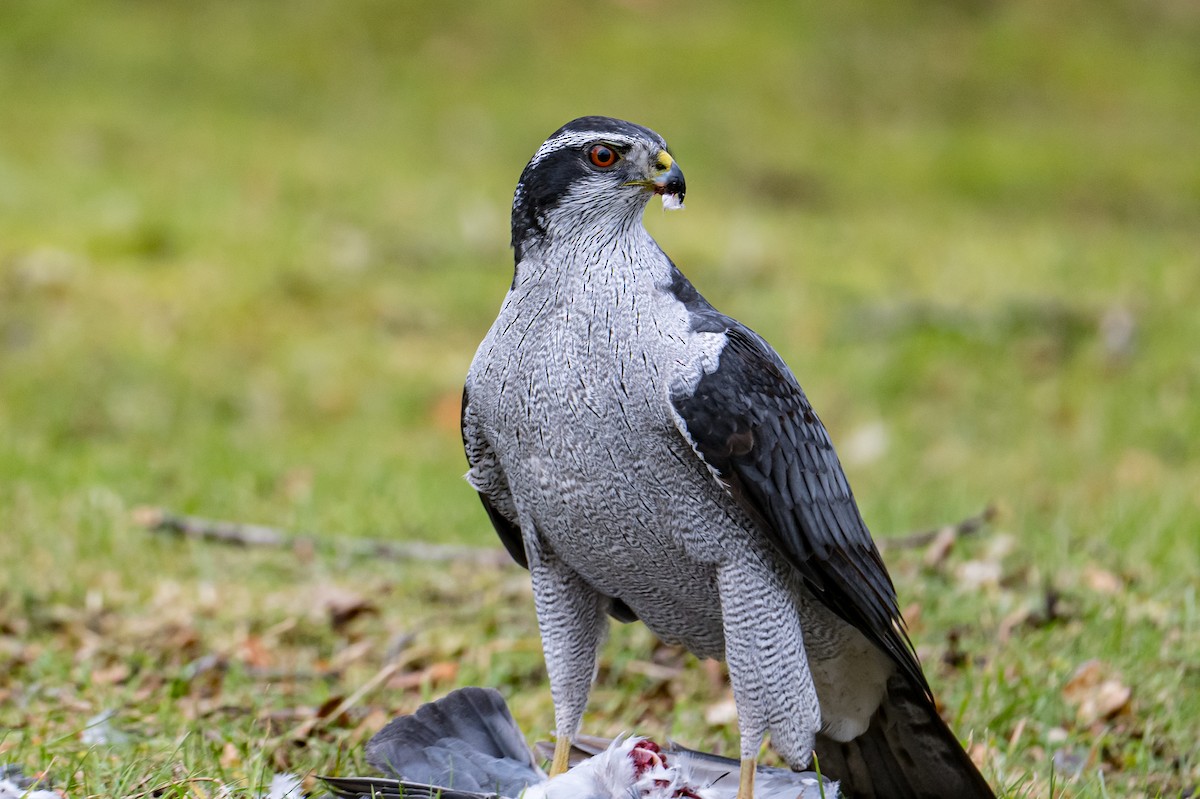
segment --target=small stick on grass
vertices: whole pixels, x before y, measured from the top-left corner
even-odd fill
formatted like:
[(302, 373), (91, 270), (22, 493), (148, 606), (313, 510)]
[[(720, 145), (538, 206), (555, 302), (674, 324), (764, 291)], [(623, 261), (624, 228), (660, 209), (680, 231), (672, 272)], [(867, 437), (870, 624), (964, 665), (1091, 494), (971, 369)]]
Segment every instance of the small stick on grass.
[[(511, 559), (500, 549), (455, 546), (416, 541), (392, 541), (363, 538), (332, 539), (291, 533), (264, 525), (208, 519), (201, 517), (177, 514), (159, 508), (141, 507), (134, 511), (135, 522), (153, 532), (235, 546), (289, 549), (299, 552), (323, 551), (389, 560), (408, 560), (430, 562), (456, 561), (494, 567), (513, 565)], [(979, 533), (998, 515), (996, 506), (990, 505), (980, 513), (952, 525), (899, 537), (881, 537), (876, 540), (880, 551), (926, 547), (939, 539), (952, 541)]]
[(323, 551), (390, 560), (408, 560), (434, 562), (455, 561), (495, 567), (507, 565), (512, 562), (506, 553), (498, 549), (455, 546), (413, 541), (392, 541), (349, 537), (335, 540), (328, 538), (296, 534), (263, 525), (217, 520), (177, 514), (159, 508), (143, 507), (134, 511), (134, 521), (152, 532), (235, 546), (289, 549), (299, 552)]

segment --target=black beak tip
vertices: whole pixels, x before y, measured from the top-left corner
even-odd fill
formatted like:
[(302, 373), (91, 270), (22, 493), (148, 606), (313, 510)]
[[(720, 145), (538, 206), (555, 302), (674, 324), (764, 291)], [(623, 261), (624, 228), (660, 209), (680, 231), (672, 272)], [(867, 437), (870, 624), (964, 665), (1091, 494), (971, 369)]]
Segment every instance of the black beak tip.
[(678, 165), (673, 163), (668, 171), (654, 182), (655, 194), (674, 195), (682, 201), (686, 192), (686, 182), (683, 174)]

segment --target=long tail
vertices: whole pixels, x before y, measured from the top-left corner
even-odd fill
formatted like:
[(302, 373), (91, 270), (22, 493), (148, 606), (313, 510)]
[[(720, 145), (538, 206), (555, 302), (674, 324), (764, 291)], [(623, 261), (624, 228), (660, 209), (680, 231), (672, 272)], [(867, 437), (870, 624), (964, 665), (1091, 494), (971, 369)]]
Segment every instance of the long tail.
[(886, 696), (866, 732), (846, 744), (818, 735), (816, 752), (822, 774), (841, 780), (842, 795), (850, 798), (883, 797), (890, 799), (994, 799), (994, 793), (954, 735), (940, 717), (932, 701), (921, 688), (913, 686), (909, 679), (898, 673), (889, 678)]
[(367, 743), (367, 761), (384, 774), (410, 783), (444, 787), (463, 792), (496, 793), (506, 796), (518, 796), (527, 786), (545, 781), (545, 777), (499, 692), (491, 689), (470, 687), (454, 691), (438, 701), (422, 706), (414, 714), (394, 719)]

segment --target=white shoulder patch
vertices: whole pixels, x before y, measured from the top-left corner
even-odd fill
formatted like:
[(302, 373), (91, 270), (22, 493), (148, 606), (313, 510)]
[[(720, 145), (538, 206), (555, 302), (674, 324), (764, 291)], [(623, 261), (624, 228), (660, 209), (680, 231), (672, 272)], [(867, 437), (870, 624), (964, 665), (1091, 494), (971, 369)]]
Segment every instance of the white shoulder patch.
[[(680, 369), (672, 378), (669, 390), (672, 397), (694, 395), (702, 378), (718, 369), (720, 356), (728, 340), (726, 333), (693, 333), (691, 337), (693, 359), (686, 364), (680, 363)], [(728, 487), (717, 471), (706, 461), (689, 432), (685, 421), (672, 405), (671, 415), (675, 425), (696, 456), (707, 466), (714, 479), (727, 491)]]
[(679, 368), (673, 376), (670, 385), (671, 396), (687, 396), (695, 392), (701, 379), (705, 376), (714, 373), (719, 365), (720, 356), (728, 340), (727, 335), (723, 332), (709, 332), (705, 333), (692, 333), (689, 338), (688, 354), (691, 356), (687, 362), (678, 362)]

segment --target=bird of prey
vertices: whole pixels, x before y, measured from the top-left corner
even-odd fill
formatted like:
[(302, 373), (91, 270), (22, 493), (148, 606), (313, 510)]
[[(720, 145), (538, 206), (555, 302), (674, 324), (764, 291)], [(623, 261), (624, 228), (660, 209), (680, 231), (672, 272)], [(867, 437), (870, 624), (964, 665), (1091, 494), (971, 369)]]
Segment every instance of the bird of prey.
[[(469, 686), (421, 707), (414, 714), (394, 719), (367, 743), (367, 762), (389, 777), (321, 777), (338, 797), (404, 797), (408, 799), (614, 799), (733, 799), (737, 786), (738, 761), (670, 745), (664, 748), (645, 738), (629, 737), (608, 740), (585, 737), (570, 770), (551, 779), (543, 772), (498, 691)], [(837, 785), (813, 774), (760, 766), (756, 794), (761, 799), (837, 799)]]
[(807, 768), (816, 752), (821, 772), (839, 779), (847, 796), (922, 797), (991, 797), (993, 793), (941, 718), (903, 625), (893, 584), (861, 516), (828, 434), (792, 372), (762, 336), (710, 305), (645, 230), (641, 217), (650, 198), (661, 194), (667, 207), (683, 203), (684, 176), (659, 134), (639, 125), (598, 115), (570, 121), (543, 142), (521, 174), (512, 206), (513, 282), (469, 369), (463, 397), (462, 430), (471, 483), (510, 555), (529, 569), (555, 712), (557, 746), (550, 773), (561, 773), (585, 708), (609, 614), (623, 621), (641, 620), (663, 641), (681, 644), (700, 657), (727, 660), (737, 710), (741, 759), (739, 799), (751, 799), (758, 753), (765, 735), (791, 768)]

